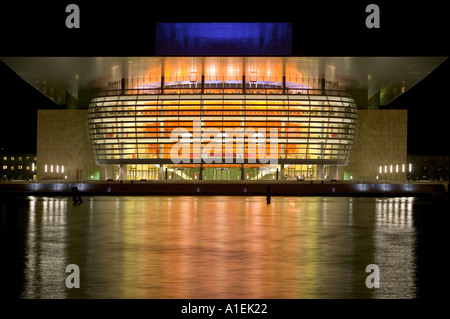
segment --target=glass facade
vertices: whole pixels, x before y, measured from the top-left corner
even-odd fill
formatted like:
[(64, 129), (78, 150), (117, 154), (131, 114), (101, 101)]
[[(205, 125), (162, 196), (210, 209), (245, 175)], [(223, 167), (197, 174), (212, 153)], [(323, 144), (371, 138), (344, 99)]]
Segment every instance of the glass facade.
[(355, 133), (358, 115), (356, 105), (352, 97), (344, 91), (320, 89), (312, 89), (307, 84), (283, 77), (279, 78), (238, 77), (218, 80), (192, 74), (189, 81), (178, 81), (161, 78), (158, 82), (146, 83), (137, 81), (127, 89), (118, 88), (98, 93), (92, 100), (88, 112), (88, 126), (97, 164), (102, 165), (115, 164), (118, 171), (126, 165), (126, 179), (182, 179), (186, 180), (207, 179), (273, 179), (316, 176), (316, 165), (347, 165)]

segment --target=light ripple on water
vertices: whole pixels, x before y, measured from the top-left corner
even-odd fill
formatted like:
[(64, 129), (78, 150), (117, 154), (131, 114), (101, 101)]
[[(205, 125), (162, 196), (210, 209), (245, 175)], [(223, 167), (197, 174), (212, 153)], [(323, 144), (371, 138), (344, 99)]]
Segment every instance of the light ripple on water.
[[(370, 198), (274, 197), (268, 206), (264, 197), (86, 197), (82, 205), (73, 206), (70, 198), (30, 197), (24, 200), (27, 211), (23, 214), (25, 226), (24, 243), (25, 265), (22, 298), (288, 298), (413, 298), (417, 296), (415, 247), (417, 234), (413, 221), (413, 198)], [(364, 270), (369, 263), (379, 265), (381, 277), (379, 289), (368, 289), (364, 283), (368, 274)], [(67, 264), (77, 264), (80, 270), (80, 289), (67, 289), (65, 285)], [(7, 214), (10, 206), (2, 204), (2, 214)]]

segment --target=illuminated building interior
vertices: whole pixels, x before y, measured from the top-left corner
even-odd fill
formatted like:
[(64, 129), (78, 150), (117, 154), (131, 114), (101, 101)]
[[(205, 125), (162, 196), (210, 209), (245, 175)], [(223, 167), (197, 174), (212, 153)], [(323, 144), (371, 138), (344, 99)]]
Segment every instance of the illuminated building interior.
[(329, 167), (343, 166), (348, 162), (357, 123), (357, 107), (350, 94), (334, 89), (338, 86), (333, 80), (333, 68), (329, 67), (324, 73), (328, 78), (321, 77), (318, 64), (304, 60), (302, 65), (277, 58), (253, 58), (257, 62), (246, 65), (243, 58), (201, 58), (201, 64), (185, 65), (187, 58), (169, 58), (169, 63), (181, 62), (178, 68), (170, 67), (150, 70), (146, 77), (121, 79), (110, 83), (108, 90), (102, 91), (92, 99), (88, 112), (88, 123), (90, 136), (98, 165), (109, 165), (110, 177), (114, 179), (231, 180), (287, 179), (302, 178), (306, 179), (327, 178)]

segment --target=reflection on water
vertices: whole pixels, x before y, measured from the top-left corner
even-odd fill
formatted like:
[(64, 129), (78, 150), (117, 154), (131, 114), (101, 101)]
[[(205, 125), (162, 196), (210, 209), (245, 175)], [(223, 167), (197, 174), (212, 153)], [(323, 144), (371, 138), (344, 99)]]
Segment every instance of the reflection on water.
[[(26, 298), (287, 298), (412, 298), (417, 297), (415, 247), (417, 238), (413, 220), (413, 198), (367, 198), (275, 197), (268, 206), (264, 197), (86, 197), (82, 205), (73, 206), (70, 198), (27, 197), (25, 205), (29, 209), (24, 215), (24, 276), (21, 297)], [(380, 269), (380, 289), (368, 289), (364, 283), (369, 274), (364, 271), (368, 264), (377, 264)], [(67, 289), (65, 285), (67, 274), (64, 269), (70, 263), (80, 267), (80, 288)], [(2, 215), (8, 214), (9, 206), (2, 205)]]
[(29, 203), (28, 225), (26, 243), (25, 284), (23, 296), (29, 298), (66, 298), (65, 293), (67, 289), (62, 285), (63, 281), (60, 275), (65, 272), (66, 260), (67, 238), (67, 200), (62, 200), (46, 199), (38, 201), (33, 199)]
[(388, 272), (383, 273), (383, 290), (375, 290), (376, 296), (387, 298), (391, 297), (396, 298), (399, 290), (402, 292), (402, 298), (412, 298), (416, 297), (415, 281), (415, 251), (416, 231), (413, 226), (412, 211), (412, 200), (402, 200), (398, 198), (389, 198), (391, 199), (378, 200), (376, 205), (375, 240), (375, 263), (382, 269), (389, 269)]

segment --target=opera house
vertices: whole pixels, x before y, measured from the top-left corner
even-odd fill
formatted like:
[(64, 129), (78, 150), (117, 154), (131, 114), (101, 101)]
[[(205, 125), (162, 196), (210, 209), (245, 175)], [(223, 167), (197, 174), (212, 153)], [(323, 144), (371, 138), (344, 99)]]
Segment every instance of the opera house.
[(220, 56), (216, 55), (178, 56), (167, 55), (144, 57), (3, 57), (3, 61), (26, 80), (64, 108), (56, 110), (39, 110), (37, 140), (37, 179), (42, 180), (271, 180), (309, 179), (326, 180), (347, 180), (352, 179), (405, 181), (407, 171), (407, 111), (380, 109), (417, 83), (444, 61), (444, 57), (311, 57), (289, 56)]

